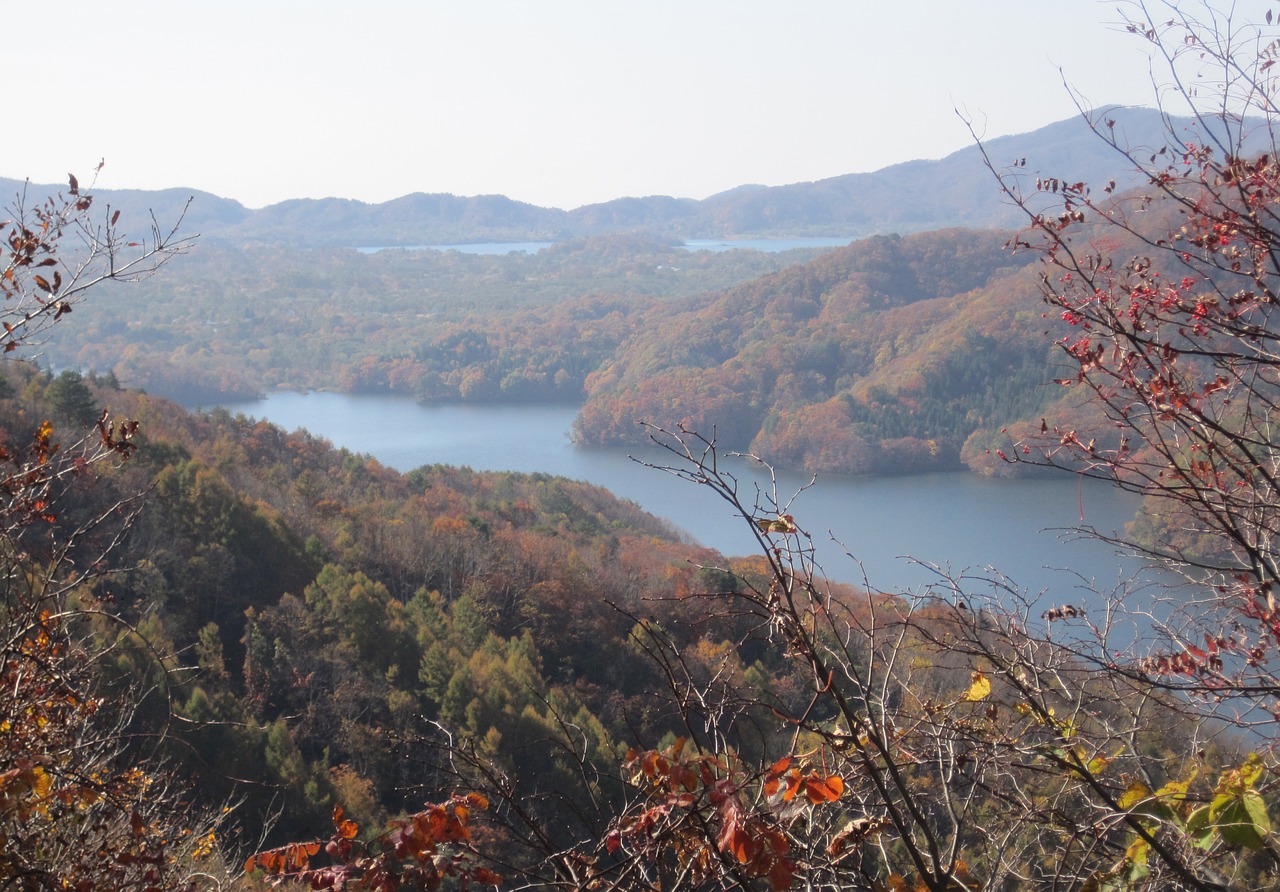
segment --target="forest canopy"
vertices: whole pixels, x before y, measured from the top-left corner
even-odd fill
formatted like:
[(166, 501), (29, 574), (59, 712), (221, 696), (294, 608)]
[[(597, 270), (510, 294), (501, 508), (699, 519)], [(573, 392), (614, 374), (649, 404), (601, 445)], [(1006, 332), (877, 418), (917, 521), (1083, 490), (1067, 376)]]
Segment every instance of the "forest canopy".
[[(1273, 18), (1238, 25), (1170, 3), (1162, 24), (1140, 2), (1127, 7), (1129, 31), (1169, 65), (1170, 93), (1197, 116), (1191, 131), (1168, 126), (1160, 149), (1130, 144), (1106, 109), (1083, 120), (1146, 189), (1045, 178), (989, 159), (997, 188), (1026, 218), (1013, 235), (958, 230), (866, 240), (806, 264), (665, 305), (666, 338), (618, 325), (618, 358), (586, 376), (594, 397), (639, 392), (677, 413), (670, 390), (696, 392), (698, 407), (643, 428), (663, 453), (650, 467), (726, 504), (754, 539), (755, 553), (731, 558), (685, 543), (659, 520), (593, 486), (553, 477), (426, 465), (403, 475), (311, 436), (219, 410), (194, 414), (93, 371), (45, 371), (25, 358), (74, 323), (107, 285), (164, 275), (191, 246), (173, 227), (132, 242), (73, 175), (63, 193), (34, 205), (16, 202), (0, 243), (0, 687), (0, 885), (29, 890), (566, 888), (600, 892), (979, 889), (1218, 890), (1275, 888), (1280, 652), (1280, 451), (1274, 439), (1280, 402), (1280, 153), (1254, 150), (1258, 114), (1273, 133), (1280, 26)], [(962, 419), (992, 439), (988, 463), (1089, 476), (1146, 497), (1152, 528), (1133, 547), (1165, 572), (1165, 581), (1122, 580), (1086, 610), (1075, 586), (1046, 602), (993, 570), (893, 593), (833, 584), (819, 572), (816, 545), (789, 493), (742, 483), (723, 467), (719, 427), (706, 405), (730, 418), (723, 436), (822, 461), (872, 461), (877, 449), (936, 457), (956, 448)], [(461, 327), (440, 343), (462, 371), (498, 358), (484, 329)], [(1033, 372), (1076, 404), (1019, 403), (1026, 391), (978, 387), (989, 372), (1018, 383)], [(1038, 327), (1051, 362), (1016, 351), (1022, 334)], [(993, 413), (1032, 414), (995, 431)], [(1140, 638), (1121, 632), (1126, 617), (1143, 621)], [(607, 326), (585, 303), (578, 323)]]

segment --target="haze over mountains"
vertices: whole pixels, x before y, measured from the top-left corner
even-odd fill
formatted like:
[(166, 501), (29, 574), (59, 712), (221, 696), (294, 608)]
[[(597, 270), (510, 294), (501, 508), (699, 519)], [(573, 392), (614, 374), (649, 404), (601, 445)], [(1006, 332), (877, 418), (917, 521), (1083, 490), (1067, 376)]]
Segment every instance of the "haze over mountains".
[[(550, 241), (622, 231), (644, 231), (675, 239), (810, 236), (858, 237), (887, 232), (905, 233), (956, 226), (987, 228), (1018, 226), (1018, 213), (1003, 200), (976, 144), (939, 160), (912, 160), (869, 173), (854, 173), (818, 181), (771, 187), (746, 185), (700, 200), (664, 196), (626, 197), (569, 210), (538, 207), (499, 195), (471, 196), (413, 193), (378, 205), (338, 198), (289, 200), (254, 211), (232, 199), (180, 188), (157, 191), (95, 190), (99, 201), (121, 209), (129, 219), (142, 219), (151, 210), (162, 224), (175, 219), (189, 198), (193, 199), (182, 229), (209, 239), (278, 243), (301, 247), (336, 246), (409, 246), (494, 241)], [(1105, 182), (1120, 168), (1114, 151), (1092, 133), (1083, 118), (1072, 118), (1026, 134), (994, 138), (984, 146), (997, 168), (1027, 158), (1026, 174)], [(1161, 114), (1151, 109), (1117, 108), (1107, 113), (1129, 145), (1161, 144)], [(0, 193), (13, 196), (23, 188), (23, 181), (0, 178)], [(37, 197), (62, 187), (30, 185), (29, 196)], [(868, 132), (873, 134), (877, 123), (868, 121)], [(1117, 181), (1121, 189), (1138, 183)]]
[[(745, 186), (701, 201), (636, 197), (560, 212), (502, 198), (412, 194), (377, 206), (334, 199), (289, 201), (251, 212), (232, 200), (197, 194), (181, 231), (201, 235), (194, 248), (158, 276), (131, 286), (128, 300), (89, 301), (43, 356), (53, 367), (112, 373), (129, 386), (203, 405), (279, 390), (406, 394), (428, 402), (581, 401), (576, 437), (593, 445), (627, 443), (646, 436), (638, 421), (716, 427), (727, 448), (750, 449), (780, 466), (850, 473), (894, 473), (967, 464), (985, 473), (992, 431), (1048, 414), (1061, 389), (1049, 387), (1052, 321), (1043, 314), (1031, 255), (1003, 250), (1018, 221), (976, 146), (939, 161), (912, 161), (873, 173), (773, 188)], [(1079, 118), (985, 146), (994, 166), (1026, 159), (1018, 174), (1104, 184), (1131, 166)], [(842, 249), (684, 251), (681, 239), (801, 235), (850, 237)], [(178, 217), (187, 192), (97, 192), (97, 202), (123, 210), (121, 226), (131, 232), (152, 207), (161, 226)], [(480, 255), (454, 251), (358, 251), (356, 246), (453, 244), (485, 240), (558, 242), (536, 253)], [(1129, 146), (1156, 143), (1164, 124), (1153, 110), (1112, 110), (1118, 140)]]

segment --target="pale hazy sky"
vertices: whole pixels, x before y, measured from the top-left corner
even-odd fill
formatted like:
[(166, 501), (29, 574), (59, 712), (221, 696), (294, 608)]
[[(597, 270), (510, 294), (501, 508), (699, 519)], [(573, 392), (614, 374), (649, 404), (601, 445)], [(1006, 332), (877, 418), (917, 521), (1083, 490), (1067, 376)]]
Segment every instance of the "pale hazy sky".
[(1116, 3), (1091, 0), (680, 0), (454, 0), (304, 0), (169, 0), (46, 0), (28, 5), (31, 28), (6, 33), (0, 61), (9, 124), (0, 175), (63, 183), (68, 171), (84, 176), (103, 157), (100, 188), (199, 188), (257, 207), (288, 198), (338, 196), (378, 202), (411, 192), (498, 193), (539, 205), (569, 208), (626, 195), (664, 194), (700, 198), (743, 183), (784, 184), (876, 169), (901, 160), (941, 157), (971, 142), (955, 108), (980, 118), (988, 136), (1023, 132), (1075, 114), (1058, 70), (1093, 103), (1148, 104), (1151, 92), (1144, 46), (1116, 29)]

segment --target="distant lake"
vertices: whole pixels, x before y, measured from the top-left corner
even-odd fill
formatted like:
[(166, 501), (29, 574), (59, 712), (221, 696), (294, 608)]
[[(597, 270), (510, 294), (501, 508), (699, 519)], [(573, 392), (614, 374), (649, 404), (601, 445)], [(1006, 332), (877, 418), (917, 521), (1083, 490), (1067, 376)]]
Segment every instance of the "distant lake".
[[(1072, 540), (1064, 530), (1085, 522), (1105, 532), (1121, 529), (1137, 508), (1134, 497), (1068, 475), (1032, 480), (995, 480), (958, 472), (886, 478), (825, 475), (797, 498), (789, 510), (819, 545), (819, 560), (829, 577), (859, 584), (866, 578), (875, 589), (894, 590), (937, 582), (937, 575), (907, 557), (927, 560), (961, 574), (994, 566), (1034, 593), (1047, 589), (1053, 604), (1079, 602), (1077, 574), (1108, 586), (1139, 568), (1135, 562), (1118, 558), (1110, 547), (1093, 540)], [(350, 450), (373, 455), (384, 464), (402, 471), (433, 463), (468, 466), (476, 470), (539, 471), (596, 483), (670, 521), (701, 543), (730, 555), (750, 553), (755, 544), (743, 520), (709, 492), (631, 460), (658, 462), (669, 456), (655, 448), (576, 447), (568, 437), (577, 406), (519, 405), (421, 405), (408, 398), (373, 395), (277, 393), (263, 400), (225, 404), (229, 411), (266, 419), (287, 429), (304, 428)], [(768, 480), (741, 461), (727, 460), (749, 494)], [(784, 499), (809, 480), (801, 474), (778, 473), (778, 485)], [(829, 537), (836, 536), (861, 565), (849, 558)]]
[[(766, 252), (778, 252), (798, 248), (826, 248), (843, 247), (852, 241), (853, 237), (811, 237), (807, 238), (722, 239), (691, 239), (684, 242), (682, 247), (690, 251), (705, 251), (720, 252), (738, 249), (750, 249)], [(356, 249), (363, 253), (376, 253), (389, 250), (416, 250), (457, 251), (461, 253), (483, 255), (503, 255), (513, 253), (535, 253), (558, 243), (550, 241), (533, 242), (491, 242), (444, 245), (361, 247)]]
[(688, 239), (683, 244), (684, 248), (691, 251), (709, 251), (718, 252), (739, 249), (752, 249), (764, 252), (776, 252), (800, 248), (833, 248), (846, 246), (855, 239), (851, 237), (811, 237), (807, 238), (728, 239)]
[(451, 250), (466, 254), (489, 255), (503, 255), (513, 253), (535, 253), (557, 243), (548, 241), (538, 242), (494, 242), (442, 245), (388, 246), (358, 247), (358, 251), (369, 254), (395, 250), (418, 251), (424, 250), (447, 251)]

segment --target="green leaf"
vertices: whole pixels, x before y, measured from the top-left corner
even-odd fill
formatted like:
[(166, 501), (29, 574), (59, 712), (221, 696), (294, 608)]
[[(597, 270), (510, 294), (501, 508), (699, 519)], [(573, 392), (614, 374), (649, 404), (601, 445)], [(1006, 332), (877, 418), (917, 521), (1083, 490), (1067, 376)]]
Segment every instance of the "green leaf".
[(1224, 842), (1229, 846), (1235, 848), (1242, 847), (1257, 851), (1263, 849), (1265, 831), (1255, 824), (1242, 798), (1234, 800), (1219, 812), (1215, 822)]
[(1253, 824), (1258, 830), (1260, 834), (1265, 835), (1271, 831), (1271, 825), (1265, 802), (1260, 793), (1252, 789), (1245, 792), (1242, 797), (1243, 806)]
[(1202, 849), (1207, 850), (1212, 847), (1215, 839), (1214, 835), (1215, 827), (1210, 820), (1210, 805), (1204, 805), (1191, 812), (1187, 820), (1186, 831), (1188, 835), (1192, 840), (1193, 844)]

